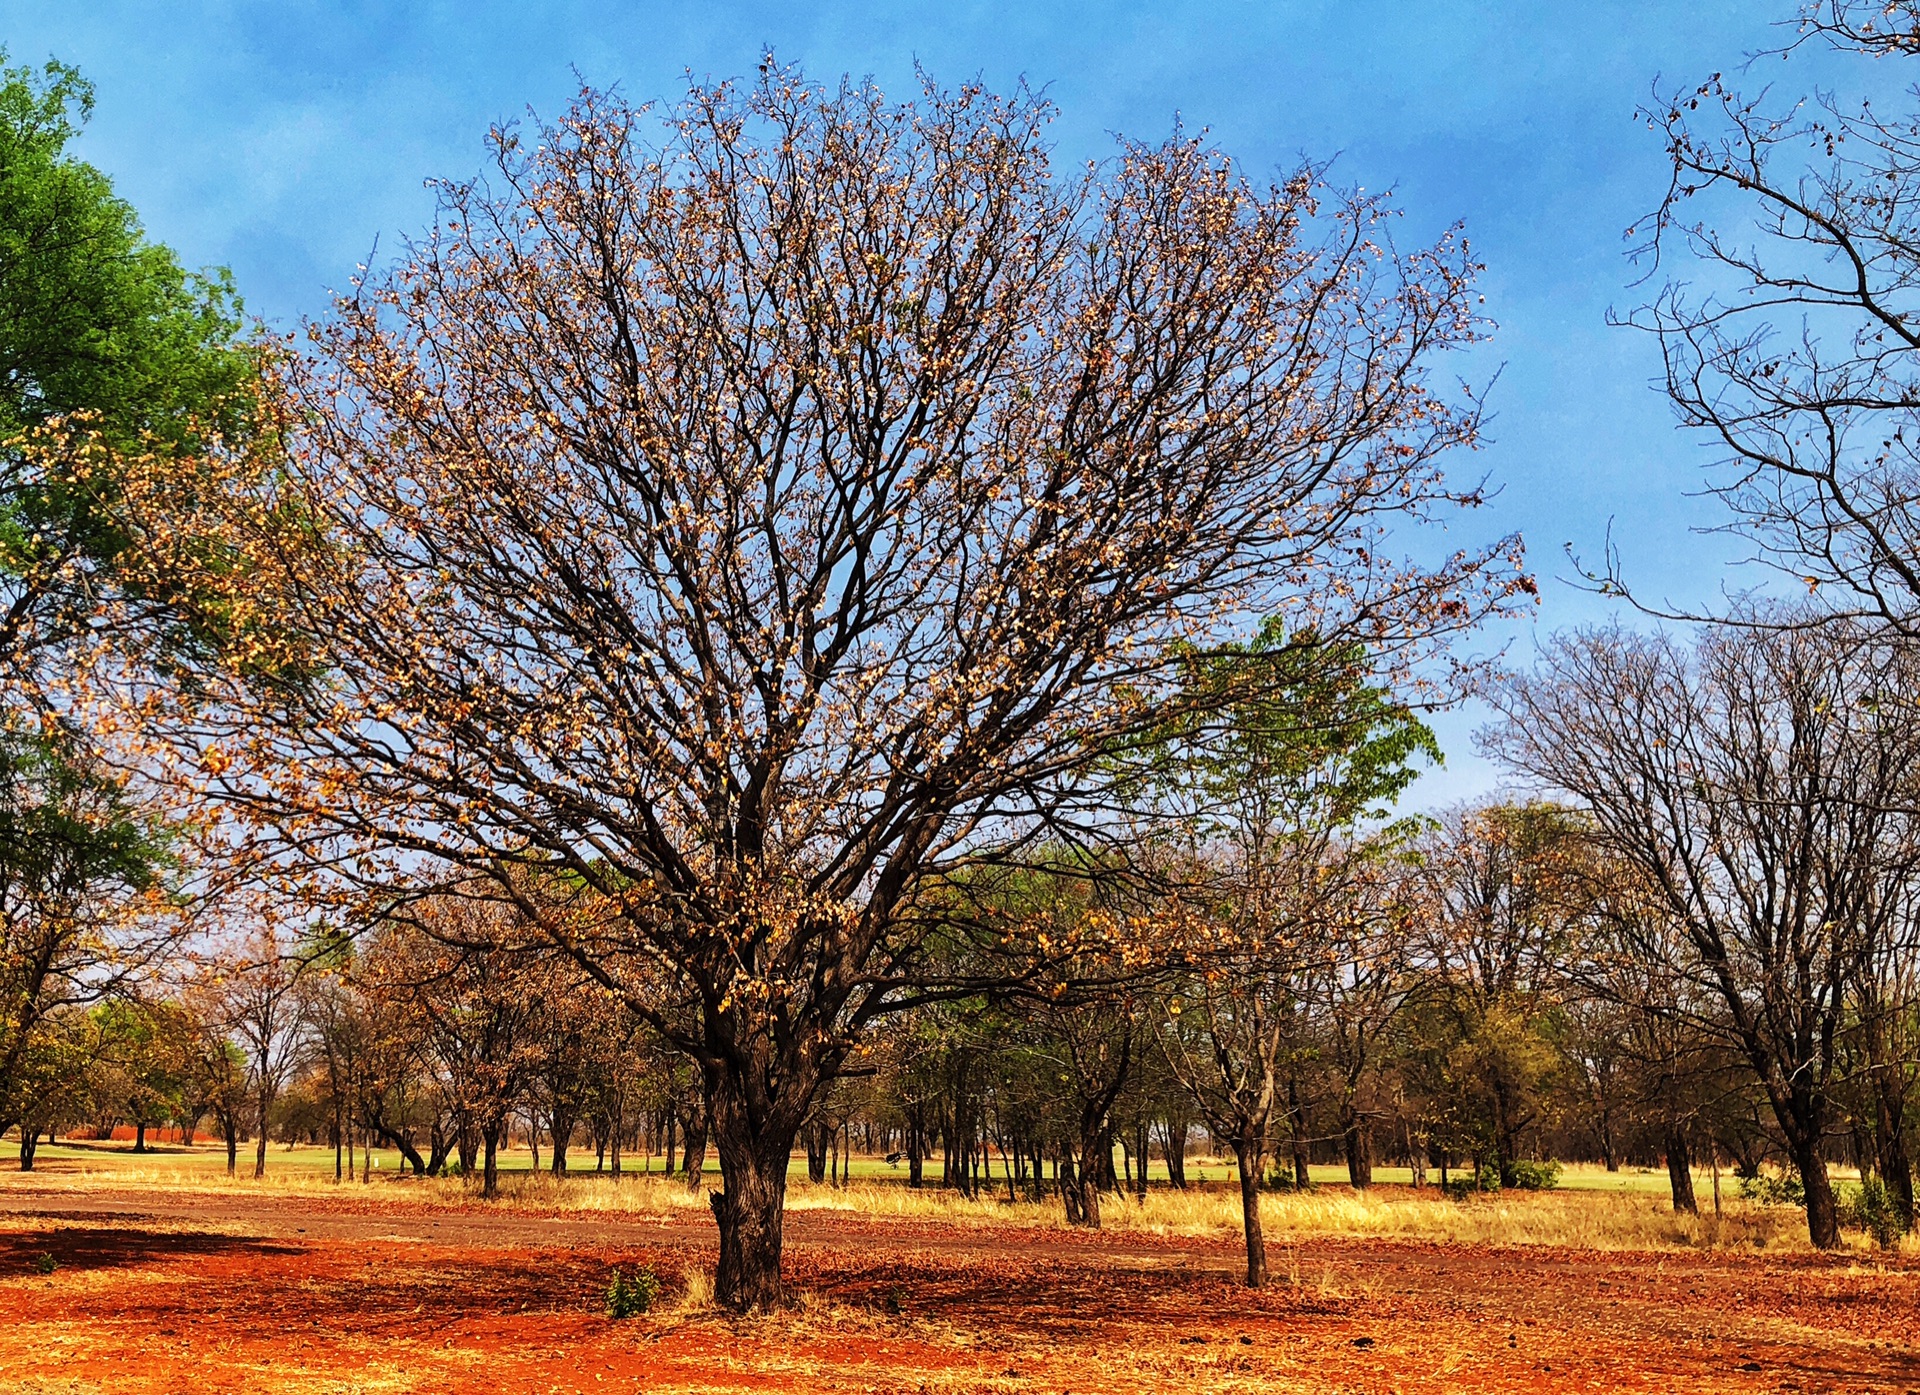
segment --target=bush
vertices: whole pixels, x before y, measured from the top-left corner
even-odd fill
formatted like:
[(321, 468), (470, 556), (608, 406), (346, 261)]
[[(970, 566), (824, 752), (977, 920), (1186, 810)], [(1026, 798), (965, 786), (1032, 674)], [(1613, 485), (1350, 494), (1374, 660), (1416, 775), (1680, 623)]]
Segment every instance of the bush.
[(1840, 1222), (1844, 1226), (1866, 1232), (1882, 1250), (1896, 1248), (1905, 1230), (1892, 1193), (1880, 1177), (1868, 1176), (1858, 1184), (1842, 1185), (1836, 1199)]
[(55, 1257), (49, 1252), (44, 1252), (32, 1259), (32, 1266), (37, 1273), (44, 1275), (52, 1275), (58, 1267), (58, 1263)]
[(1552, 1190), (1556, 1187), (1561, 1170), (1557, 1161), (1548, 1160), (1544, 1162), (1516, 1161), (1510, 1165), (1514, 1189), (1536, 1191)]
[(659, 1293), (660, 1285), (658, 1277), (650, 1267), (642, 1266), (629, 1278), (616, 1268), (606, 1294), (606, 1309), (609, 1317), (617, 1320), (626, 1319), (649, 1310)]
[(1743, 1198), (1761, 1205), (1805, 1207), (1804, 1187), (1797, 1177), (1762, 1172), (1752, 1178), (1742, 1179), (1740, 1190)]

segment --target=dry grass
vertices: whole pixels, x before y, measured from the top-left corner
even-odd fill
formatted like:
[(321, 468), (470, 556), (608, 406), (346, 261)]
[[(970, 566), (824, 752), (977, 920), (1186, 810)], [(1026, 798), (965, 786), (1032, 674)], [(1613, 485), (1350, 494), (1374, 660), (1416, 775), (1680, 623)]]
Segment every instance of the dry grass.
[[(1552, 1245), (1604, 1250), (1741, 1248), (1786, 1251), (1807, 1249), (1803, 1217), (1796, 1209), (1761, 1207), (1725, 1196), (1721, 1215), (1691, 1216), (1674, 1213), (1661, 1192), (1564, 1189), (1541, 1193), (1507, 1192), (1453, 1202), (1432, 1188), (1378, 1187), (1363, 1193), (1329, 1185), (1304, 1194), (1269, 1193), (1262, 1200), (1262, 1220), (1269, 1239), (1280, 1244), (1316, 1237), (1342, 1236), (1466, 1244)], [(166, 1160), (117, 1157), (72, 1162), (34, 1175), (33, 1186), (69, 1191), (154, 1189), (176, 1194), (344, 1196), (377, 1204), (388, 1199), (455, 1207), (483, 1204), (523, 1211), (652, 1215), (707, 1212), (706, 1195), (659, 1175), (619, 1179), (590, 1174), (555, 1179), (546, 1173), (506, 1173), (498, 1200), (481, 1204), (473, 1180), (388, 1176), (369, 1186), (335, 1183), (329, 1175), (305, 1169), (271, 1170), (263, 1181)], [(840, 1187), (793, 1183), (788, 1192), (788, 1210), (841, 1212), (965, 1227), (1054, 1228), (1063, 1223), (1057, 1203), (1007, 1200), (1004, 1192), (972, 1199), (938, 1188), (915, 1190), (894, 1182), (857, 1181)], [(1234, 1235), (1242, 1226), (1237, 1189), (1215, 1185), (1178, 1191), (1157, 1186), (1142, 1203), (1126, 1196), (1105, 1198), (1102, 1222), (1114, 1231), (1181, 1236)]]

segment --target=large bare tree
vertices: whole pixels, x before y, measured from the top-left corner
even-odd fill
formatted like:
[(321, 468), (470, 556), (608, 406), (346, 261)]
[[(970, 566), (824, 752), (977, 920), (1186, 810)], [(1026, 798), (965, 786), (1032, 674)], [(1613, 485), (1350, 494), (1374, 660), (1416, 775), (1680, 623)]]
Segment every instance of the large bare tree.
[(1920, 735), (1903, 692), (1911, 691), (1910, 659), (1849, 625), (1816, 627), (1776, 614), (1757, 624), (1709, 631), (1691, 653), (1674, 639), (1609, 628), (1576, 634), (1549, 645), (1535, 675), (1515, 681), (1497, 699), (1506, 721), (1488, 734), (1489, 747), (1511, 765), (1572, 796), (1586, 809), (1605, 848), (1642, 876), (1659, 913), (1640, 917), (1635, 949), (1710, 998), (1719, 1010), (1703, 1023), (1746, 1059), (1763, 1087), (1805, 1188), (1811, 1239), (1822, 1248), (1838, 1244), (1838, 1221), (1822, 1148), (1832, 1120), (1837, 1037), (1846, 1022), (1848, 992), (1872, 939), (1876, 904), (1890, 862), (1911, 867), (1914, 780), (1920, 772)]
[(439, 220), (392, 270), (368, 277), (284, 367), (284, 468), (190, 493), (206, 514), (182, 521), (157, 490), (143, 555), (190, 569), (210, 554), (246, 652), (200, 680), (189, 758), (230, 810), (253, 812), (289, 861), (343, 886), (389, 886), (432, 866), (516, 900), (531, 864), (582, 890), (574, 910), (525, 907), (547, 934), (699, 1064), (723, 1173), (717, 1297), (738, 1309), (776, 1305), (786, 1163), (811, 1102), (872, 1019), (925, 997), (928, 889), (990, 853), (999, 861), (1100, 836), (1104, 752), (1178, 705), (1181, 647), (1213, 645), (1259, 614), (1404, 658), (1526, 589), (1513, 540), (1413, 565), (1396, 529), (1478, 501), (1441, 477), (1439, 458), (1476, 437), (1478, 404), (1429, 390), (1432, 359), (1482, 333), (1471, 255), (1453, 236), (1409, 255), (1393, 250), (1381, 199), (1331, 190), (1312, 166), (1265, 187), (1184, 135), (1063, 176), (1049, 166), (1044, 100), (932, 87), (904, 106), (861, 84), (821, 89), (770, 63), (755, 84), (701, 87), (660, 113), (589, 91), (551, 128), (499, 132), (497, 182), (443, 185)]
[[(1665, 386), (1681, 421), (1718, 447), (1722, 468), (1710, 486), (1731, 506), (1731, 529), (1748, 537), (1758, 560), (1820, 592), (1833, 609), (1888, 618), (1909, 632), (1920, 628), (1920, 404), (1920, 87), (1880, 103), (1828, 93), (1796, 101), (1768, 89), (1749, 94), (1718, 74), (1690, 90), (1675, 90), (1643, 114), (1665, 139), (1673, 174), (1659, 207), (1638, 225), (1640, 254), (1672, 278), (1630, 321), (1657, 335), (1664, 354)], [(1908, 0), (1812, 0), (1802, 8), (1797, 46), (1829, 46), (1879, 57), (1881, 66), (1861, 68), (1863, 83), (1907, 69), (1920, 78), (1920, 9)]]

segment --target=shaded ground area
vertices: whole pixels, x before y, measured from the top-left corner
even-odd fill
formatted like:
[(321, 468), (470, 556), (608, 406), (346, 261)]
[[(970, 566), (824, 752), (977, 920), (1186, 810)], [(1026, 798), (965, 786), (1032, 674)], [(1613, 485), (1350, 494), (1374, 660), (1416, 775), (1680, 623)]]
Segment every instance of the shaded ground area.
[[(696, 1211), (670, 1217), (537, 1216), (500, 1209), (434, 1207), (405, 1198), (227, 1197), (37, 1191), (25, 1177), (0, 1190), (0, 1389), (172, 1395), (179, 1391), (747, 1391), (1099, 1392), (1665, 1390), (1920, 1391), (1920, 1266), (1808, 1255), (1646, 1254), (1343, 1240), (1275, 1247), (1276, 1286), (1254, 1295), (1234, 1283), (1230, 1240), (977, 1228), (800, 1211), (789, 1222), (789, 1273), (809, 1299), (799, 1313), (738, 1322), (682, 1304), (683, 1277), (706, 1263), (712, 1228)], [(660, 1310), (623, 1323), (599, 1310), (611, 1268), (651, 1263), (669, 1283)], [(49, 1252), (59, 1267), (41, 1276), (32, 1261)]]

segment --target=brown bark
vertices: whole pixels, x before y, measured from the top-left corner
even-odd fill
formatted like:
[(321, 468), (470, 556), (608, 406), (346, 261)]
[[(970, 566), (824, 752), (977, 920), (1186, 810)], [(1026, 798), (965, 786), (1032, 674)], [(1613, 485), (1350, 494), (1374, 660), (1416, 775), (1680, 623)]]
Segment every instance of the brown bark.
[(718, 1072), (710, 1072), (709, 1109), (704, 1133), (712, 1138), (719, 1157), (724, 1188), (708, 1197), (720, 1231), (719, 1258), (715, 1275), (715, 1301), (737, 1312), (766, 1312), (784, 1306), (786, 1300), (781, 1265), (786, 1176), (798, 1126), (781, 1126), (778, 1110), (773, 1118), (755, 1118), (738, 1088)]
[(1817, 1249), (1835, 1249), (1840, 1242), (1837, 1206), (1824, 1159), (1820, 1151), (1820, 1137), (1817, 1132), (1791, 1140), (1792, 1155), (1804, 1189), (1810, 1240)]
[(1268, 1273), (1260, 1208), (1260, 1176), (1266, 1155), (1257, 1140), (1242, 1139), (1235, 1142), (1235, 1155), (1240, 1185), (1247, 1261), (1246, 1284), (1253, 1289), (1263, 1287), (1267, 1281)]
[(1698, 1210), (1691, 1173), (1691, 1154), (1683, 1126), (1676, 1121), (1668, 1123), (1665, 1133), (1666, 1163), (1669, 1175), (1673, 1210), (1677, 1213), (1697, 1214)]

